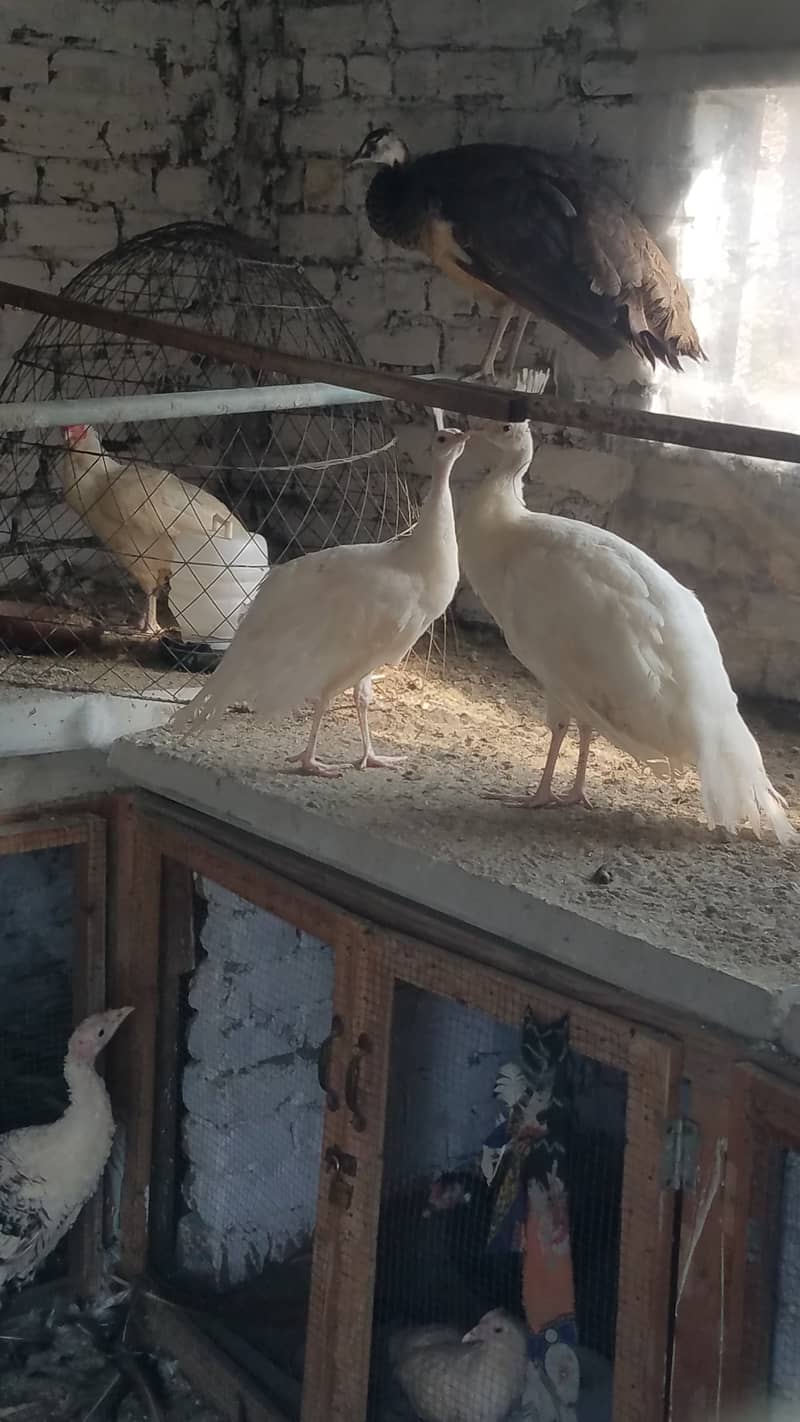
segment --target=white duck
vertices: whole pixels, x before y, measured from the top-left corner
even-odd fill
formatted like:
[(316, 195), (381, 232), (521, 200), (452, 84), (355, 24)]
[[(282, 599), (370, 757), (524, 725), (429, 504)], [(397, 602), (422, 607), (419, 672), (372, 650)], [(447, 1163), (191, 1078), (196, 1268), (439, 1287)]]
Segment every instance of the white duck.
[[(523, 797), (491, 796), (524, 807), (585, 803), (584, 786), (593, 729), (662, 775), (690, 763), (699, 771), (703, 805), (710, 825), (736, 830), (743, 822), (759, 834), (764, 820), (782, 843), (797, 838), (785, 812), (785, 803), (769, 781), (757, 743), (741, 717), (714, 632), (697, 597), (645, 553), (612, 532), (573, 520), (526, 510), (521, 485), (533, 457), (533, 442), (527, 422), (483, 428), (495, 462), (467, 502), (458, 527), (463, 571), (500, 628), (512, 653), (533, 673), (545, 691), (551, 740), (543, 773), (536, 789)], [(572, 720), (577, 723), (580, 739), (577, 772), (572, 789), (557, 799), (551, 785), (563, 739)]]
[(65, 1112), (54, 1123), (17, 1129), (0, 1136), (0, 1292), (13, 1281), (17, 1286), (29, 1279), (60, 1242), (98, 1186), (112, 1147), (114, 1124), (108, 1093), (93, 1063), (132, 1010), (131, 1006), (91, 1015), (78, 1026), (70, 1038), (63, 1071), (71, 1100)]
[(433, 444), (432, 486), (412, 532), (379, 544), (346, 545), (310, 554), (273, 569), (260, 588), (220, 664), (198, 696), (172, 719), (171, 728), (180, 732), (197, 727), (211, 728), (220, 722), (229, 704), (243, 701), (266, 720), (281, 717), (308, 700), (317, 703), (308, 742), (292, 763), (299, 773), (338, 777), (341, 769), (318, 761), (317, 745), (321, 722), (334, 696), (352, 686), (364, 750), (358, 768), (390, 766), (402, 758), (375, 755), (368, 723), (372, 673), (384, 664), (397, 665), (450, 603), (458, 582), (458, 554), (450, 481), (451, 472), (470, 436), (458, 430), (439, 430)]

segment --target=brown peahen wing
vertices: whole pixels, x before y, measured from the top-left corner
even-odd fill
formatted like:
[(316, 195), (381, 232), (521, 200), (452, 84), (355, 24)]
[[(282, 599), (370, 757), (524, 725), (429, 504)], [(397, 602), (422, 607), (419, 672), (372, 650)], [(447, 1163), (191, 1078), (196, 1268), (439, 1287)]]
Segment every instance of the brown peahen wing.
[(703, 353), (689, 314), (688, 294), (650, 234), (614, 191), (568, 164), (525, 146), (499, 145), (468, 145), (418, 160), (414, 167), (425, 194), (430, 226), (441, 252), (450, 240), (450, 259), (475, 280), (555, 324), (600, 357), (629, 345), (653, 365), (656, 358), (673, 367), (684, 354), (700, 360)]

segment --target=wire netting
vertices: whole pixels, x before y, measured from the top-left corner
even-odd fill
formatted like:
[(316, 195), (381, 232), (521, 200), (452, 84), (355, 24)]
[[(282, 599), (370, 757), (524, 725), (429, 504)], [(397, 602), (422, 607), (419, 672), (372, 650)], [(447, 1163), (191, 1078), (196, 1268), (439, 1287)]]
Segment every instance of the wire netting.
[[(59, 1118), (68, 1102), (62, 1067), (72, 1026), (72, 979), (75, 944), (74, 851), (69, 846), (0, 856), (0, 1043), (0, 1137), (9, 1130), (46, 1124)], [(65, 1272), (66, 1244), (62, 1243), (37, 1274), (37, 1283)]]
[[(407, 488), (398, 474), (393, 434), (373, 406), (350, 406), (103, 426), (99, 431), (76, 429), (69, 449), (60, 430), (4, 436), (0, 442), (0, 678), (13, 683), (175, 700), (185, 691), (185, 672), (211, 667), (231, 636), (269, 561), (273, 563), (330, 545), (390, 538), (410, 525), (412, 513)], [(297, 267), (277, 262), (263, 244), (223, 227), (183, 222), (142, 235), (91, 264), (67, 286), (67, 295), (109, 308), (304, 355), (359, 362), (360, 354), (342, 321)], [(43, 318), (20, 349), (0, 391), (0, 402), (283, 385), (289, 380), (53, 318)]]
[(299, 1415), (325, 1101), (318, 1077), (318, 1058), (331, 1027), (334, 953), (320, 941), (206, 879), (197, 879), (197, 967), (187, 983), (185, 1025), (179, 1086), (181, 1111), (174, 1252), (155, 1261), (162, 1286), (189, 1304), (210, 1335), (260, 1382), (286, 1416)]
[(396, 988), (374, 1303), (374, 1332), (369, 1413), (374, 1422), (407, 1422), (434, 1417), (500, 1422), (507, 1417), (575, 1417), (594, 1422), (610, 1418), (616, 1320), (627, 1083), (625, 1074), (569, 1049), (569, 1019), (540, 1023), (529, 1014), (516, 1026), (409, 984)]

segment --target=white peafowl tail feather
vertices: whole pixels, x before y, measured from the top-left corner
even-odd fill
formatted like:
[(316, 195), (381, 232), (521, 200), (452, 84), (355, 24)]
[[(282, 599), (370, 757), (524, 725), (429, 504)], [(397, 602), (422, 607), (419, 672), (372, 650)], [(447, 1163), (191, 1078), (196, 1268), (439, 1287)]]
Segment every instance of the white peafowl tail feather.
[(768, 779), (758, 744), (734, 705), (715, 723), (708, 723), (700, 730), (697, 757), (703, 807), (711, 827), (721, 826), (733, 832), (744, 822), (760, 837), (763, 817), (781, 844), (795, 843), (799, 836), (786, 815), (786, 802)]

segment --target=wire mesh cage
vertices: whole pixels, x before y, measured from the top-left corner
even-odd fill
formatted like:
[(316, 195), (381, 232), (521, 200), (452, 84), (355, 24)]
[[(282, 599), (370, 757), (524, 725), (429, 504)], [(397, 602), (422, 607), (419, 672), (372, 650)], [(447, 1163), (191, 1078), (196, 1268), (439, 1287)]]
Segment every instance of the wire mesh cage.
[(471, 1007), (400, 982), (396, 988), (384, 1146), (383, 1188), (377, 1251), (369, 1415), (376, 1422), (413, 1422), (419, 1418), (576, 1417), (598, 1422), (611, 1416), (626, 1105), (626, 1075), (569, 1049), (569, 1019), (539, 1023), (529, 1011), (516, 1027)]
[[(185, 693), (185, 672), (213, 666), (231, 637), (269, 564), (327, 546), (392, 537), (410, 524), (408, 489), (398, 474), (393, 434), (373, 407), (339, 406), (132, 423), (8, 435), (0, 442), (0, 677), (9, 682), (173, 700)], [(65, 288), (68, 295), (97, 305), (286, 351), (358, 363), (360, 354), (342, 322), (297, 267), (276, 262), (264, 244), (220, 226), (182, 222), (137, 237), (88, 266)], [(218, 390), (288, 383), (247, 369), (50, 317), (42, 319), (18, 352), (0, 391), (1, 402)]]
[(210, 1337), (260, 1383), (284, 1416), (296, 1417), (300, 1410), (325, 1102), (317, 1064), (331, 1026), (335, 952), (317, 939), (209, 879), (195, 875), (196, 968), (184, 982), (178, 1092), (181, 1106), (171, 1226), (153, 1259), (159, 1283), (176, 1301), (187, 1304)]

